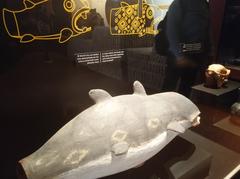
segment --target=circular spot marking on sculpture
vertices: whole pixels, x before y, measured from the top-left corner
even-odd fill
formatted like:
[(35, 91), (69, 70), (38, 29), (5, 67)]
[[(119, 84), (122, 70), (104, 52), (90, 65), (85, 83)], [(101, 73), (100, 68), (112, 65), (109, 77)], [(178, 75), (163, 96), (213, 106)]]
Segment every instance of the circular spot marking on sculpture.
[(151, 128), (155, 129), (155, 128), (159, 127), (160, 121), (158, 118), (153, 118), (149, 120), (148, 123), (148, 127)]
[(112, 136), (112, 140), (117, 142), (124, 141), (125, 140), (127, 136), (127, 132), (120, 130), (118, 130), (114, 132)]
[(82, 160), (88, 153), (88, 151), (86, 150), (75, 150), (71, 152), (66, 158), (66, 159), (62, 162), (67, 165), (72, 165), (79, 164)]
[(35, 166), (39, 166), (43, 164), (43, 159), (41, 158), (42, 159), (38, 159), (35, 164), (37, 165)]
[(51, 165), (55, 163), (55, 162), (59, 157), (59, 155), (54, 156), (56, 157), (51, 158), (51, 159), (47, 164), (46, 162), (45, 167), (49, 167)]
[(41, 156), (35, 163), (36, 167), (43, 166), (41, 165), (48, 166), (54, 163), (59, 156), (56, 151), (53, 151), (45, 153), (45, 155)]

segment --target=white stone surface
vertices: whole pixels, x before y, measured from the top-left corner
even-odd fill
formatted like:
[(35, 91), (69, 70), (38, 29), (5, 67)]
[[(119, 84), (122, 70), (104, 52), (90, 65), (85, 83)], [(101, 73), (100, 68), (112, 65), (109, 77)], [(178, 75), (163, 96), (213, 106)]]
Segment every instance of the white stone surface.
[(147, 95), (144, 88), (141, 83), (136, 81), (133, 86), (135, 92), (131, 95), (125, 95), (113, 97), (104, 90), (96, 89), (89, 92), (90, 97), (94, 100), (96, 104), (82, 112), (63, 127), (38, 150), (24, 159), (20, 161), (29, 179), (80, 179), (78, 178), (89, 179), (98, 178), (121, 172), (140, 165), (163, 149), (170, 141), (180, 133), (183, 133), (188, 127), (199, 125), (199, 116), (200, 112), (196, 106), (187, 98), (179, 94), (172, 92), (162, 93), (151, 95)]

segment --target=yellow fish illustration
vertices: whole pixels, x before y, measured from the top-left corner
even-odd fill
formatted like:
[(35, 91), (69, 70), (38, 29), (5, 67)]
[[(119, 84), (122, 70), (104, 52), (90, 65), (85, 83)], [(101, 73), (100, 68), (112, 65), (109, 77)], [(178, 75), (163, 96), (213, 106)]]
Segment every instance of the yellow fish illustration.
[(161, 13), (161, 11), (165, 11), (168, 9), (169, 5), (162, 5), (150, 4), (145, 1), (147, 0), (139, 0), (137, 4), (129, 4), (126, 2), (122, 2), (120, 3), (121, 7), (117, 8), (113, 8), (111, 9), (110, 18), (110, 31), (112, 35), (137, 35), (141, 37), (147, 34), (151, 34), (154, 35), (158, 33), (158, 32), (155, 28), (154, 30), (155, 25), (159, 23), (162, 19), (164, 17), (160, 16), (157, 16), (157, 11)]
[(4, 26), (7, 32), (10, 37), (19, 39), (21, 43), (27, 43), (31, 42), (35, 40), (58, 40), (59, 43), (64, 43), (72, 38), (88, 32), (92, 30), (92, 27), (85, 26), (88, 19), (88, 15), (90, 11), (90, 7), (87, 0), (23, 0), (24, 9), (18, 10), (11, 10), (4, 8), (2, 12), (3, 14), (3, 18)]

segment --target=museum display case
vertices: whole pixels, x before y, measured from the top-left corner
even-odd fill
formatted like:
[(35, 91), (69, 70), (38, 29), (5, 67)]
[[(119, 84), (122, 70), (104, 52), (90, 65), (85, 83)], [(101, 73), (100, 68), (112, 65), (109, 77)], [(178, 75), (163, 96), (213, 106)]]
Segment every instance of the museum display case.
[[(130, 178), (145, 179), (184, 179), (223, 178), (227, 175), (234, 179), (239, 176), (240, 150), (240, 84), (238, 75), (234, 69), (239, 65), (232, 62), (227, 52), (234, 56), (233, 51), (226, 48), (228, 40), (232, 42), (225, 32), (234, 28), (226, 22), (230, 17), (227, 12), (238, 12), (238, 3), (234, 1), (221, 3), (226, 10), (222, 20), (222, 31), (220, 25), (220, 19), (214, 19), (218, 12), (212, 7), (219, 6), (218, 1), (213, 0), (209, 2), (203, 0), (209, 7), (210, 13), (206, 12), (202, 18), (209, 20), (213, 36), (212, 44), (215, 48), (210, 55), (201, 55), (204, 43), (192, 41), (182, 41), (178, 45), (180, 53), (190, 58), (203, 59), (205, 65), (195, 69), (195, 63), (185, 63), (197, 72), (193, 83), (189, 83), (190, 95), (180, 92), (181, 77), (176, 80), (177, 87), (171, 91), (164, 88), (169, 68), (170, 53), (160, 54), (156, 48), (156, 36), (164, 33), (164, 25), (159, 28), (160, 23), (166, 22), (173, 0), (28, 0), (14, 1), (1, 0), (0, 5), (1, 23), (0, 34), (1, 55), (0, 66), (0, 86), (1, 128), (2, 140), (1, 151), (2, 157), (0, 178), (7, 179), (73, 179), (77, 178), (86, 179), (100, 178), (113, 179), (126, 179)], [(197, 6), (194, 2), (190, 12), (198, 11)], [(223, 156), (227, 166), (220, 166)], [(193, 32), (194, 26), (190, 26), (186, 31)], [(175, 0), (181, 2), (191, 0)]]

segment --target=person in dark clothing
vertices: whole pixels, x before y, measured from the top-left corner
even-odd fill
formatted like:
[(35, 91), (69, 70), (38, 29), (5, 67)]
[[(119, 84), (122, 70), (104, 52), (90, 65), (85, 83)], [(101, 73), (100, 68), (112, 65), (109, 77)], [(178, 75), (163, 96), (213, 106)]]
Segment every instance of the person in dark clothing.
[(169, 45), (167, 59), (167, 70), (163, 86), (163, 91), (174, 91), (178, 85), (178, 92), (188, 97), (191, 91), (191, 87), (194, 83), (198, 73), (204, 66), (205, 62), (208, 57), (209, 48), (210, 44), (209, 31), (209, 19), (208, 2), (205, 0), (174, 0), (170, 6), (167, 15), (166, 30), (166, 34), (168, 41)]

